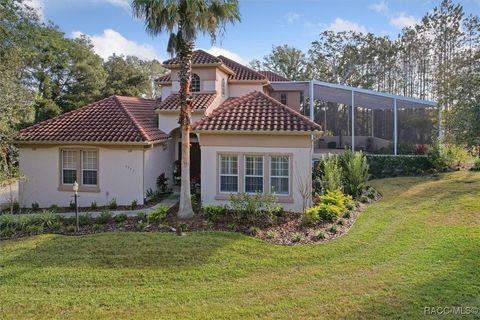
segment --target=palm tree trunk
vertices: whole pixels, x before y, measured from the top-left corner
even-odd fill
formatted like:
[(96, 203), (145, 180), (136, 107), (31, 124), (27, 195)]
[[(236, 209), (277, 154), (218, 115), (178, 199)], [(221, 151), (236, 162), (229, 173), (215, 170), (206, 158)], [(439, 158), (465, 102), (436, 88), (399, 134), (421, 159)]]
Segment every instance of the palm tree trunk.
[(181, 127), (182, 141), (181, 177), (181, 190), (179, 208), (177, 215), (177, 218), (184, 219), (192, 218), (194, 214), (191, 203), (191, 193), (190, 189), (191, 185), (190, 174), (190, 137), (191, 121), (192, 103), (190, 93), (191, 71), (192, 60), (193, 42), (188, 43), (183, 43), (179, 47), (180, 69), (179, 73), (180, 83), (180, 102), (181, 106), (180, 111), (179, 123)]

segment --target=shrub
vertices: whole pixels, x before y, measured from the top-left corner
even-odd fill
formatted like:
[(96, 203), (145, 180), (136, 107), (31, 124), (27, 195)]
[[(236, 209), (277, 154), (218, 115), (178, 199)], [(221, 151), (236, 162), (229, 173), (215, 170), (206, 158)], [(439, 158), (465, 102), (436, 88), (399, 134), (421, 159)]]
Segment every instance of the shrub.
[(18, 224), (16, 219), (15, 219), (13, 215), (9, 214), (3, 214), (5, 215), (0, 215), (0, 230), (8, 229), (12, 229), (15, 230), (18, 228)]
[(343, 188), (342, 180), (343, 174), (342, 169), (336, 157), (329, 157), (325, 162), (324, 167), (324, 171), (322, 179), (321, 178), (322, 189), (324, 193), (331, 191), (342, 190)]
[(351, 215), (350, 211), (345, 211), (345, 212), (342, 217), (345, 219), (349, 219), (351, 216)]
[(332, 225), (329, 229), (330, 232), (334, 234), (338, 233), (337, 232), (337, 227), (336, 225)]
[(166, 193), (168, 189), (168, 180), (165, 175), (165, 173), (161, 173), (157, 178), (157, 180), (156, 182), (158, 190), (162, 192), (162, 193)]
[(153, 223), (157, 223), (165, 219), (168, 213), (168, 207), (164, 206), (165, 205), (160, 205), (152, 211), (148, 213), (147, 218), (147, 220), (149, 224)]
[(271, 230), (269, 230), (268, 232), (267, 230), (266, 237), (269, 239), (273, 239), (277, 237), (277, 233), (275, 231)]
[(85, 213), (87, 214), (79, 214), (79, 226), (87, 226), (92, 224), (93, 222), (93, 221), (92, 217), (90, 213)]
[(443, 144), (443, 157), (448, 167), (453, 168), (457, 168), (465, 165), (471, 158), (469, 151), (464, 147), (459, 145), (453, 144)]
[(340, 219), (337, 221), (338, 225), (342, 225), (342, 227), (345, 223), (345, 220), (341, 218), (342, 219)]
[(114, 210), (118, 208), (118, 204), (117, 203), (116, 198), (112, 198), (112, 199), (107, 205), (110, 210)]
[(317, 240), (322, 240), (326, 238), (324, 237), (326, 237), (324, 232), (323, 231), (319, 231), (315, 236), (316, 241)]
[(316, 224), (320, 222), (319, 211), (319, 206), (313, 206), (315, 207), (308, 208), (306, 209), (305, 214), (305, 223), (309, 225)]
[(221, 216), (225, 215), (227, 209), (223, 206), (217, 205), (208, 205), (203, 208), (203, 213), (206, 220), (211, 221), (213, 222), (218, 220)]
[(146, 213), (144, 212), (138, 212), (137, 215), (137, 219), (140, 221), (145, 221), (147, 217)]
[(480, 171), (480, 156), (478, 159), (477, 157), (474, 161), (473, 168), (472, 166), (471, 170), (476, 171)]
[(292, 242), (297, 243), (303, 241), (305, 238), (303, 233), (295, 233), (292, 238)]
[(248, 233), (253, 236), (256, 236), (260, 231), (260, 229), (259, 228), (255, 226), (252, 226), (248, 229)]
[(96, 221), (100, 224), (107, 224), (111, 222), (113, 217), (112, 213), (111, 212), (107, 210), (103, 210), (100, 214), (96, 219)]
[(96, 223), (92, 225), (92, 230), (96, 232), (102, 230), (103, 228), (103, 226), (99, 224), (96, 224)]
[(351, 211), (354, 209), (354, 202), (352, 201), (347, 201), (349, 202), (345, 203), (345, 206), (346, 210)]
[(132, 201), (130, 206), (131, 210), (135, 210), (138, 206), (138, 201), (136, 200), (134, 200)]
[(320, 221), (333, 222), (337, 220), (338, 218), (342, 213), (342, 212), (341, 208), (333, 204), (328, 204), (322, 203), (317, 207), (319, 207), (318, 214), (319, 212), (319, 217)]
[(369, 172), (372, 178), (380, 178), (400, 176), (410, 176), (414, 175), (425, 174), (435, 169), (431, 157), (419, 156), (394, 156), (368, 155), (367, 159), (369, 166)]
[(90, 206), (91, 210), (96, 210), (98, 206), (97, 207), (97, 203), (96, 201), (92, 201)]
[(360, 195), (367, 185), (367, 183), (369, 176), (369, 167), (366, 156), (360, 151), (353, 154), (351, 151), (346, 150), (343, 159), (342, 164), (344, 173), (345, 191), (352, 196), (356, 197)]
[(76, 231), (76, 227), (73, 225), (68, 225), (65, 230), (68, 233), (75, 233)]
[[(60, 220), (60, 216), (51, 211), (44, 210), (42, 213), (38, 214), (38, 225), (39, 225), (45, 228), (50, 228), (56, 223)], [(35, 223), (34, 219), (32, 222)]]
[(41, 225), (28, 225), (25, 230), (28, 234), (39, 234), (43, 232), (44, 231), (44, 227)]
[(54, 212), (55, 212), (55, 213), (59, 211), (59, 209), (58, 205), (54, 204), (52, 204), (48, 209), (49, 211)]
[(8, 238), (12, 237), (15, 233), (15, 229), (10, 227), (8, 227), (0, 229), (0, 238)]
[(75, 211), (76, 209), (75, 203), (74, 201), (70, 201), (69, 206), (70, 211)]
[(196, 208), (198, 206), (199, 202), (199, 198), (198, 194), (194, 193), (192, 193), (191, 196), (191, 202), (192, 208)]
[(128, 214), (122, 213), (120, 214), (119, 214), (114, 217), (114, 221), (118, 223), (122, 223), (126, 221), (127, 221), (128, 217), (127, 215)]
[(137, 223), (136, 230), (139, 231), (145, 231), (147, 227), (147, 224), (143, 222), (138, 224)]
[(39, 202), (36, 202), (32, 203), (31, 207), (33, 212), (39, 211), (40, 207), (38, 203)]
[(283, 208), (275, 203), (275, 199), (276, 199), (274, 194), (257, 194), (239, 193), (237, 194), (232, 194), (230, 200), (230, 208), (233, 212), (237, 219), (271, 218), (274, 214), (283, 212)]

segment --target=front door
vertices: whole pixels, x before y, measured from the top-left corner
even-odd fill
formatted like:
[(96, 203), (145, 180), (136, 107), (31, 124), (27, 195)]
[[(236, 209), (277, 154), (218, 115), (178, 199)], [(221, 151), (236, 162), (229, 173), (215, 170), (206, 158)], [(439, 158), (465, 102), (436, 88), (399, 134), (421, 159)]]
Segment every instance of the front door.
[[(194, 178), (198, 181), (200, 177), (201, 163), (201, 159), (200, 146), (198, 142), (191, 142), (190, 146), (190, 175), (191, 179)], [(178, 145), (178, 159), (181, 160), (182, 153), (181, 142), (179, 142)]]

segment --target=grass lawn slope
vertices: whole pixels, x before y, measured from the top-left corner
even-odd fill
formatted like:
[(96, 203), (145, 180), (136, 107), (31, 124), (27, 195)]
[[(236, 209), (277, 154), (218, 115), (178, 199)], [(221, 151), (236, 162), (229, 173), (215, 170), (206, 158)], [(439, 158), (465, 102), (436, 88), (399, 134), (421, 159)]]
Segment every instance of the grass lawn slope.
[(83, 319), (114, 318), (118, 319), (169, 318), (173, 319), (314, 318), (376, 318), (381, 317), (414, 319), (424, 317), (424, 307), (443, 306), (480, 307), (480, 173), (462, 171), (432, 177), (394, 178), (372, 182), (385, 197), (364, 211), (348, 234), (338, 239), (322, 244), (289, 247), (277, 246), (235, 233), (189, 233), (183, 237), (159, 233), (108, 233), (85, 236), (45, 235), (0, 242), (0, 319), (42, 318)]

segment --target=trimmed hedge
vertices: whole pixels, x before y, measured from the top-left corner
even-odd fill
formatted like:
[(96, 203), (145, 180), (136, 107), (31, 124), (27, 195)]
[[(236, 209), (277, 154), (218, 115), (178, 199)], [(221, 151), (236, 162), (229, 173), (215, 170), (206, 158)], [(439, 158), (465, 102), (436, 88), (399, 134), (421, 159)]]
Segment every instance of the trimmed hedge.
[(422, 175), (423, 174), (435, 172), (435, 167), (431, 158), (424, 156), (406, 156), (398, 155), (400, 156), (380, 155), (367, 155), (367, 159), (369, 166), (369, 172), (372, 178), (380, 178), (402, 176)]

